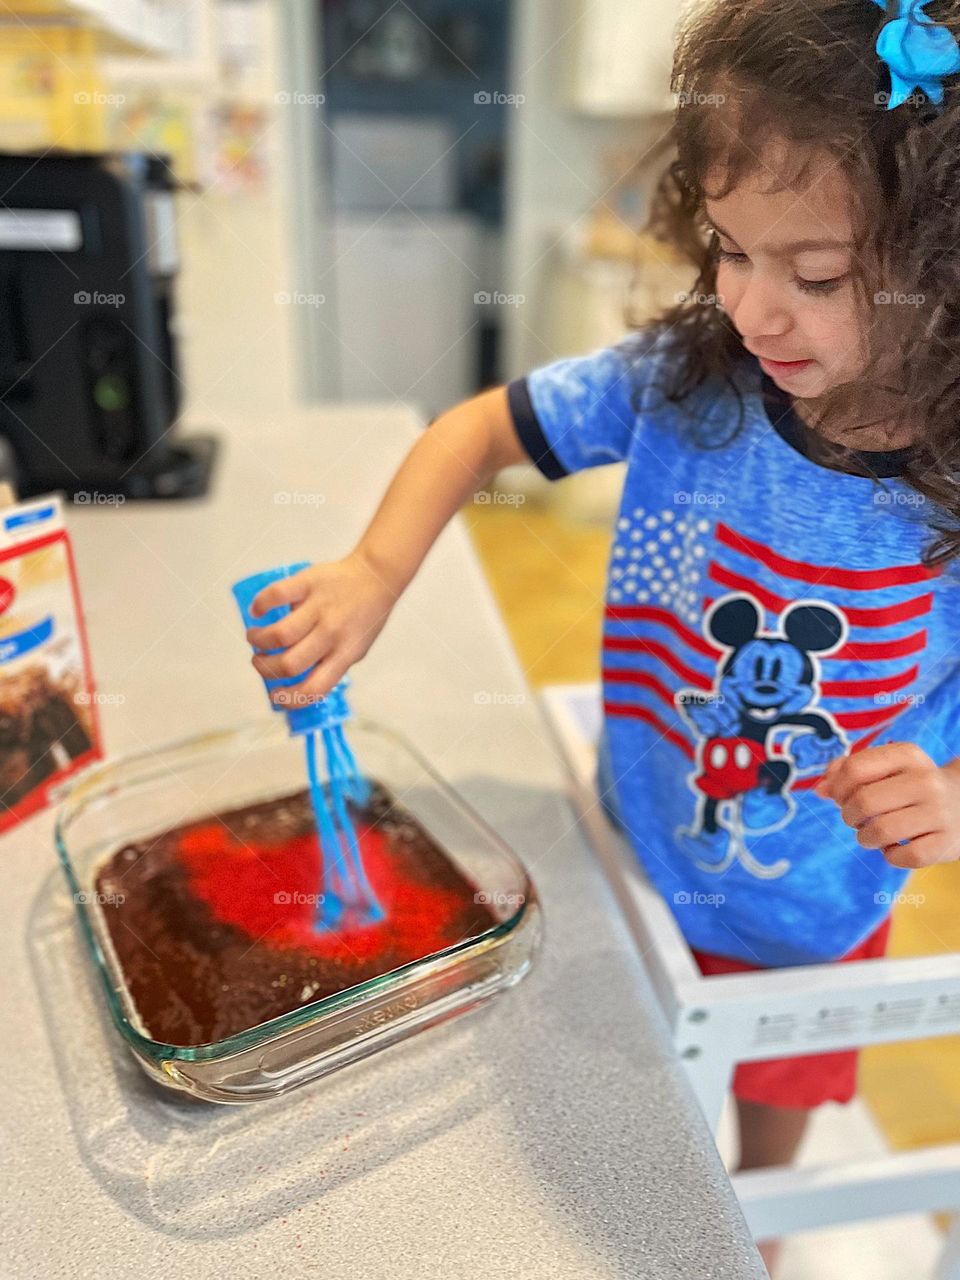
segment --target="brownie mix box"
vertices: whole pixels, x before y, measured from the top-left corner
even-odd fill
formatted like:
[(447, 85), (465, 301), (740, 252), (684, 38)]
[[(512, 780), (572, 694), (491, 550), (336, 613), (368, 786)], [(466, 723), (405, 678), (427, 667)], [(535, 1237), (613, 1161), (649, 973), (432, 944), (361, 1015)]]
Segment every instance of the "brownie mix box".
[(51, 496), (0, 507), (0, 832), (5, 831), (49, 803), (58, 784), (102, 755), (95, 691), (74, 562), (60, 497)]

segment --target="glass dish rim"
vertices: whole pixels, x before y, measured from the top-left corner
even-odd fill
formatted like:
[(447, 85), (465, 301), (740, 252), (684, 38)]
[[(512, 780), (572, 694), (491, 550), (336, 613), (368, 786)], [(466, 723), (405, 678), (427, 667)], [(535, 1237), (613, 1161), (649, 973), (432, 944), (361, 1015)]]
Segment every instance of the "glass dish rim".
[[(406, 736), (370, 717), (353, 715), (351, 725), (391, 741), (410, 756), (456, 809), (481, 829), (516, 868), (524, 889), (516, 912), (480, 934), (302, 1006), (220, 1040), (190, 1046), (171, 1044), (145, 1035), (132, 1024), (111, 979), (111, 967), (103, 953), (67, 848), (65, 825), (78, 805), (94, 800), (109, 774), (153, 760), (158, 754), (208, 747), (214, 750), (244, 738), (285, 739), (291, 736), (283, 723), (262, 716), (238, 721), (224, 728), (181, 737), (165, 743), (93, 763), (67, 783), (61, 793), (55, 815), (54, 838), (57, 855), (78, 913), (84, 938), (102, 982), (113, 1021), (134, 1049), (155, 1059), (188, 1062), (213, 1061), (275, 1042), (288, 1033), (320, 1021), (371, 996), (402, 987), (412, 974), (437, 974), (465, 953), (488, 951), (514, 933), (530, 910), (537, 908), (536, 893), (525, 865), (491, 826), (457, 794)], [(167, 773), (166, 769), (141, 775), (143, 782)]]

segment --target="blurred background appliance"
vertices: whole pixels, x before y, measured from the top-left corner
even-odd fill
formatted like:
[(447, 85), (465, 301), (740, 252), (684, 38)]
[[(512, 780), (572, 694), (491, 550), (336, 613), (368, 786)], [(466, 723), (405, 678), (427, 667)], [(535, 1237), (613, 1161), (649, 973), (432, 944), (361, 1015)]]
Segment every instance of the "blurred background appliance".
[(215, 438), (203, 434), (180, 440), (172, 434), (181, 401), (175, 333), (174, 281), (178, 266), (173, 200), (174, 180), (163, 157), (137, 153), (68, 154), (53, 151), (43, 154), (0, 154), (0, 189), (7, 193), (0, 215), (0, 432), (14, 453), (18, 491), (24, 496), (57, 488), (69, 494), (117, 494), (133, 498), (188, 497), (206, 492), (215, 452)]

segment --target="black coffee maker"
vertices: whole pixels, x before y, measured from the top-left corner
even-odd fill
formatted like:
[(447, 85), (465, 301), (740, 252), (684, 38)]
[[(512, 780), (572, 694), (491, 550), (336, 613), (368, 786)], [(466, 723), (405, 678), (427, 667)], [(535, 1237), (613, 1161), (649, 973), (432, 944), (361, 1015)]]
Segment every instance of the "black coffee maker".
[(175, 339), (173, 282), (178, 266), (173, 194), (176, 184), (165, 158), (137, 153), (79, 154), (50, 152), (42, 155), (0, 154), (0, 434), (13, 461), (13, 480), (21, 497), (57, 489), (92, 502), (102, 493), (142, 499), (199, 496), (207, 491), (215, 452), (215, 438), (205, 434), (183, 439), (172, 433), (181, 408), (179, 366)]

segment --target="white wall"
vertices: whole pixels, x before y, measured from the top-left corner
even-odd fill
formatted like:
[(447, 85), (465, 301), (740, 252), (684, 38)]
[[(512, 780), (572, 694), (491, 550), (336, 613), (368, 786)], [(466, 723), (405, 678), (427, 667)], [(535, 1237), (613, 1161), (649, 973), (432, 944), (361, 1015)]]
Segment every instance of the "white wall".
[[(103, 66), (113, 88), (134, 93), (156, 90), (198, 102), (205, 109), (231, 93), (265, 107), (268, 122), (262, 138), (268, 155), (267, 180), (261, 191), (231, 192), (202, 173), (200, 191), (180, 191), (176, 197), (177, 234), (181, 266), (175, 282), (179, 347), (185, 411), (192, 419), (216, 426), (220, 415), (228, 417), (231, 411), (276, 407), (297, 397), (294, 343), (297, 331), (291, 305), (277, 301), (277, 295), (292, 291), (290, 184), (290, 108), (275, 102), (275, 94), (288, 87), (289, 69), (279, 61), (286, 12), (312, 8), (310, 0), (251, 4), (262, 59), (263, 75), (238, 87), (222, 77), (216, 50), (217, 7), (212, 0), (203, 0), (193, 46), (181, 59), (110, 58)], [(136, 150), (139, 141), (131, 136), (126, 144)]]
[(506, 276), (503, 291), (526, 296), (525, 304), (506, 316), (504, 373), (514, 377), (564, 352), (553, 352), (545, 338), (551, 328), (546, 312), (565, 251), (570, 252), (577, 237), (576, 223), (604, 194), (610, 180), (602, 170), (601, 151), (618, 144), (631, 146), (639, 156), (663, 131), (645, 122), (590, 119), (572, 106), (575, 57), (583, 24), (589, 21), (590, 6), (575, 0), (516, 0), (511, 91), (526, 95), (511, 117), (508, 157), (508, 222), (505, 248)]

